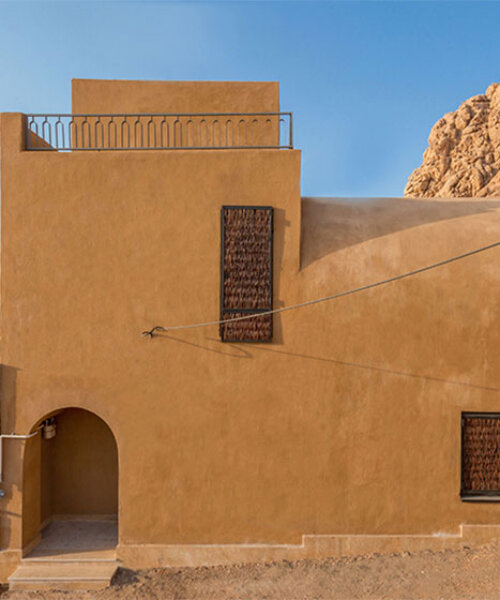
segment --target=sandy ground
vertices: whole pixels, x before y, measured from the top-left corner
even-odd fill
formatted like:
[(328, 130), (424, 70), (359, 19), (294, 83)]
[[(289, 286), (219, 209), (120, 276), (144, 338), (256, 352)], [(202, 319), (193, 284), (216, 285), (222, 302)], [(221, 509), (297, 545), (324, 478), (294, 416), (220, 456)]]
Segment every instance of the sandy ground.
[(455, 551), (409, 553), (386, 555), (373, 554), (349, 558), (326, 559), (195, 568), (173, 568), (136, 571), (119, 570), (110, 588), (92, 592), (3, 592), (0, 596), (2, 600), (60, 600), (74, 598), (85, 600), (126, 600), (215, 599), (219, 600), (238, 599), (378, 599), (411, 600), (476, 599), (487, 600), (500, 598), (500, 545), (494, 544), (475, 549), (467, 548)]

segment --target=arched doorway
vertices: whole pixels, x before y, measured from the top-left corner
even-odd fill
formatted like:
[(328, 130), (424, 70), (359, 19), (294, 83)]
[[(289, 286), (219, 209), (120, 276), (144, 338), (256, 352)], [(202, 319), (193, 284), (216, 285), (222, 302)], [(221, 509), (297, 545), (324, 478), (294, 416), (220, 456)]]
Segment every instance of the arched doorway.
[[(118, 493), (118, 455), (116, 441), (109, 427), (100, 417), (89, 411), (77, 408), (67, 408), (44, 417), (37, 426), (42, 426), (41, 434), (27, 441), (25, 453), (23, 484), (23, 545), (27, 552), (41, 541), (40, 533), (45, 532), (43, 543), (49, 538), (57, 545), (86, 544), (89, 548), (109, 546), (117, 535)], [(55, 435), (50, 436), (47, 424), (55, 424)]]

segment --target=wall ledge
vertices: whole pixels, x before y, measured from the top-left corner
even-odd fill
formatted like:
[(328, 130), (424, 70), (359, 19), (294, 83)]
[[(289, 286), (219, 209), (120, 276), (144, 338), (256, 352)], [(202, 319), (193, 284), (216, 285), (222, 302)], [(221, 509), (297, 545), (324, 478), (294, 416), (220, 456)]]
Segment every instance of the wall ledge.
[(348, 556), (376, 553), (384, 553), (415, 552), (427, 550), (457, 550), (465, 546), (478, 546), (500, 539), (500, 525), (465, 525), (460, 525), (457, 532), (437, 532), (430, 534), (398, 535), (382, 534), (376, 535), (302, 535), (302, 544), (195, 544), (189, 545), (163, 544), (120, 544), (117, 548), (117, 557), (124, 566), (130, 569), (186, 566), (197, 567), (249, 562), (262, 562)]

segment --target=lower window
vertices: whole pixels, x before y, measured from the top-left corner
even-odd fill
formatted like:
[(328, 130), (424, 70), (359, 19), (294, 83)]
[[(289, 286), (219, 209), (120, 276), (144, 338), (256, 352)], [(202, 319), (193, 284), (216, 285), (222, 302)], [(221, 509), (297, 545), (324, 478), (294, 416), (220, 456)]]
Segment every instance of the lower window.
[(461, 480), (461, 496), (463, 500), (491, 500), (500, 501), (500, 413), (462, 413), (462, 457)]

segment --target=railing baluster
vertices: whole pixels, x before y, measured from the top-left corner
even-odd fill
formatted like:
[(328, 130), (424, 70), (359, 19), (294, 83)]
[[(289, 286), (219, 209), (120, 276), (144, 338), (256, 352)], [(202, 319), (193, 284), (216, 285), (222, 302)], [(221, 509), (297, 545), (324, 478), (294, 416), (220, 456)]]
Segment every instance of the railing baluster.
[[(231, 119), (227, 119), (226, 121), (225, 128), (225, 144), (227, 148), (231, 147), (235, 144), (234, 143), (233, 124)], [(229, 131), (231, 134), (231, 142), (230, 144), (229, 137)]]
[(153, 130), (153, 147), (156, 148), (156, 129), (155, 124), (153, 120), (153, 117), (151, 116), (148, 122), (147, 139), (147, 145), (150, 150), (151, 146), (151, 142), (150, 133), (151, 127)]
[[(212, 146), (215, 147), (219, 147), (220, 145), (220, 123), (218, 119), (214, 119), (212, 123)], [(218, 143), (216, 146), (216, 130), (218, 133), (217, 137)], [(217, 124), (217, 129), (216, 127)]]
[(250, 126), (250, 134), (251, 146), (258, 146), (259, 144), (259, 134), (258, 136), (259, 130), (258, 132), (259, 126), (259, 121), (256, 117), (251, 121)]
[[(117, 132), (117, 126), (115, 122), (113, 117), (111, 117), (108, 123), (108, 139), (109, 149), (114, 149), (118, 147)], [(111, 132), (114, 131), (114, 143), (111, 142), (112, 136)]]
[(246, 146), (246, 123), (244, 119), (240, 119), (239, 123), (238, 124), (238, 145), (241, 146)]
[[(65, 145), (64, 127), (63, 123), (61, 119), (61, 115), (59, 115), (57, 120), (55, 124), (56, 142), (56, 148), (57, 150), (64, 149)], [(61, 138), (61, 142), (59, 142), (59, 139), (58, 130), (60, 130)]]
[[(43, 140), (48, 141), (49, 145), (52, 145), (51, 125), (48, 120), (48, 117), (46, 116), (42, 124), (42, 136)], [(46, 125), (49, 133), (48, 136), (48, 140), (47, 140), (46, 127)]]
[(83, 120), (81, 125), (81, 129), (82, 147), (84, 148), (86, 147), (85, 140), (85, 130), (87, 130), (88, 136), (88, 145), (87, 149), (92, 148), (91, 131), (90, 125), (88, 121), (88, 114)]
[(104, 128), (101, 121), (99, 116), (98, 116), (95, 123), (95, 139), (96, 137), (95, 144), (97, 148), (98, 146), (98, 131), (99, 129), (101, 134), (100, 137), (100, 149), (104, 149)]
[(193, 123), (192, 119), (189, 119), (186, 123), (186, 147), (189, 148), (195, 148), (196, 146), (194, 136)]
[[(273, 132), (272, 123), (271, 119), (266, 119), (264, 123), (264, 137), (265, 135), (264, 141), (268, 143), (263, 144), (271, 148), (273, 147)], [(278, 144), (279, 146), (279, 141)]]
[[(169, 148), (170, 142), (170, 127), (168, 122), (165, 117), (164, 117), (160, 123), (160, 144), (161, 148), (165, 148), (163, 149)], [(165, 131), (166, 133), (166, 143), (164, 143), (163, 132)]]
[[(36, 149), (36, 145), (37, 147), (39, 143), (38, 128), (38, 124), (34, 119), (32, 116), (29, 122), (29, 143), (27, 147), (30, 149)], [(37, 137), (35, 141), (33, 134)]]
[(206, 119), (202, 118), (200, 121), (199, 126), (199, 139), (200, 147), (204, 148), (208, 147), (209, 143), (208, 132), (208, 127)]
[[(142, 149), (143, 145), (143, 129), (141, 120), (139, 115), (137, 115), (137, 118), (134, 124), (134, 148), (137, 149)], [(137, 145), (137, 132), (138, 128), (140, 132), (140, 146)]]
[(285, 134), (284, 136), (286, 129), (285, 130), (286, 125), (286, 121), (282, 118), (280, 118), (279, 121), (279, 142), (280, 148), (282, 144), (281, 143), (282, 138), (285, 139)]
[[(182, 148), (182, 124), (178, 117), (177, 117), (173, 124), (173, 138), (174, 148)], [(180, 142), (178, 145), (177, 140), (177, 131), (179, 131), (179, 138)]]
[[(130, 127), (126, 116), (124, 116), (124, 117), (121, 124), (121, 148), (124, 149), (130, 149)], [(125, 127), (123, 126), (126, 126), (127, 134), (127, 146), (124, 147), (124, 135)]]
[(78, 149), (78, 128), (73, 118), (72, 117), (69, 123), (69, 132), (72, 145), (72, 149)]

